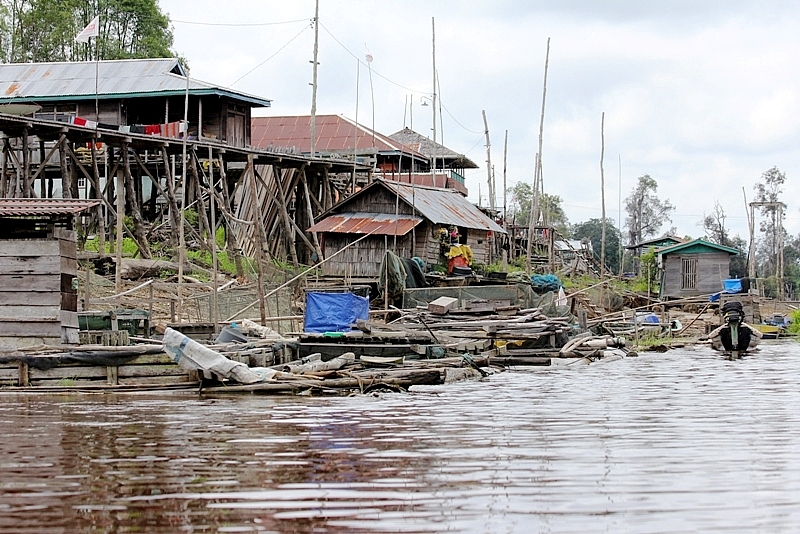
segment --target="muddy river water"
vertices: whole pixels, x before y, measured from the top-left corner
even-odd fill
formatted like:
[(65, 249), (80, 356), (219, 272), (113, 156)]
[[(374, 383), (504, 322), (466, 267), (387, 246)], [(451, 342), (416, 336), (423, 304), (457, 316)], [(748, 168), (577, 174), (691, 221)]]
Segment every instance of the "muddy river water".
[(216, 532), (442, 532), (531, 533), (637, 532), (670, 533), (705, 532), (800, 532), (800, 343), (779, 340), (740, 361), (730, 362), (703, 346), (597, 365), (524, 369), (501, 373), (483, 380), (426, 388), (407, 394), (348, 397), (252, 397), (198, 398), (195, 394), (81, 395), (56, 396), (0, 395), (0, 533), (136, 532), (151, 533)]

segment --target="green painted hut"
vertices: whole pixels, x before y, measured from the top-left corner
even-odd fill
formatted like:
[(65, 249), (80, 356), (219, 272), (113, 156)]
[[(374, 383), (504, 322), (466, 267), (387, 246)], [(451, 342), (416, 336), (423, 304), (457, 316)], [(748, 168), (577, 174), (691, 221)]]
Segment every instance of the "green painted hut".
[(661, 276), (660, 299), (673, 299), (712, 294), (721, 291), (723, 287), (723, 280), (730, 278), (730, 257), (739, 253), (736, 249), (708, 242), (701, 239), (696, 239), (684, 242), (661, 248), (656, 250)]

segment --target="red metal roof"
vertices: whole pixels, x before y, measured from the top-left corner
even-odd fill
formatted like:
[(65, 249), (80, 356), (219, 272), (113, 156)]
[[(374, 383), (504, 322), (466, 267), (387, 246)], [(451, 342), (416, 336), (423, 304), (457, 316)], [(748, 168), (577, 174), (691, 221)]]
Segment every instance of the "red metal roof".
[[(400, 151), (427, 161), (428, 157), (410, 147), (343, 117), (335, 115), (316, 115), (316, 151), (323, 153), (329, 152), (366, 151), (374, 148), (379, 152)], [(252, 117), (251, 122), (251, 146), (259, 149), (290, 148), (294, 147), (301, 153), (310, 153), (310, 116), (280, 116), (276, 117)]]
[(409, 216), (396, 216), (392, 214), (364, 213), (341, 213), (328, 216), (308, 229), (308, 231), (356, 234), (373, 234), (402, 236), (406, 234), (423, 221), (421, 218)]
[(0, 217), (17, 216), (69, 215), (78, 213), (100, 204), (101, 200), (65, 199), (44, 199), (10, 198), (0, 198)]

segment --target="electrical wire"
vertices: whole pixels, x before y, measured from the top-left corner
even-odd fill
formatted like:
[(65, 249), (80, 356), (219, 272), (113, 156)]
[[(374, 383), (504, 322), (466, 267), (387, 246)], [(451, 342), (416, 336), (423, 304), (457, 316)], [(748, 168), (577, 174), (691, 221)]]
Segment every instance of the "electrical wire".
[(312, 19), (299, 19), (288, 21), (260, 23), (215, 23), (194, 21), (176, 20), (170, 20), (174, 23), (205, 26), (228, 27), (251, 27), (272, 26), (277, 25), (292, 24), (300, 22), (307, 22), (310, 20), (313, 22), (313, 17)]
[[(326, 26), (320, 22), (319, 24), (328, 34), (338, 44), (349, 54), (355, 58), (358, 62), (366, 67), (366, 63), (362, 62), (360, 57), (352, 52), (328, 30)], [(411, 91), (415, 93), (426, 94), (431, 94), (426, 92), (404, 86), (392, 80), (381, 74), (377, 71), (373, 69), (372, 72), (381, 78), (390, 83), (396, 86), (406, 90)]]
[(260, 63), (244, 74), (228, 86), (232, 87), (244, 78), (259, 68), (278, 54), (307, 30), (309, 29), (309, 26), (306, 26), (297, 34), (290, 40), (274, 53), (266, 59)]
[(470, 129), (466, 127), (457, 120), (452, 114), (443, 102), (440, 94), (439, 101), (441, 105), (455, 123), (468, 132), (476, 134), (484, 134), (484, 131), (475, 131)]

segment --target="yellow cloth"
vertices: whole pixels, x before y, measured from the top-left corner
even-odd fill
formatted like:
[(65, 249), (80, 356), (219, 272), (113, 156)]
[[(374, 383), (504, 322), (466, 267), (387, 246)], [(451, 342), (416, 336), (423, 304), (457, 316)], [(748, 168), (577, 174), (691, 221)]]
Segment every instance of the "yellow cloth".
[(465, 258), (468, 264), (472, 265), (473, 254), (470, 247), (467, 245), (452, 245), (449, 251), (446, 255), (449, 260), (456, 257), (461, 256)]

